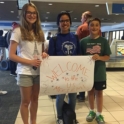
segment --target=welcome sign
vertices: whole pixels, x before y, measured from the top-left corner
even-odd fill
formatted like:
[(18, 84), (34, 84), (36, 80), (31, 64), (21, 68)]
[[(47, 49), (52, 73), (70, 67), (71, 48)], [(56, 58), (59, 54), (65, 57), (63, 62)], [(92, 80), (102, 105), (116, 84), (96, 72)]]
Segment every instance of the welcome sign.
[(42, 63), (40, 69), (40, 95), (52, 95), (69, 93), (73, 93), (85, 91), (89, 91), (93, 87), (94, 77), (94, 61), (93, 61), (91, 56), (49, 56), (49, 58), (47, 59), (42, 60)]

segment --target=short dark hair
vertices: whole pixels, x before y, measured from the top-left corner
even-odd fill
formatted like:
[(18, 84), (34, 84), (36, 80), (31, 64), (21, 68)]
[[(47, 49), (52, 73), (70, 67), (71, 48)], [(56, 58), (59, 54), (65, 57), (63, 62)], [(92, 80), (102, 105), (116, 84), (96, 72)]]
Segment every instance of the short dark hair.
[(3, 30), (0, 30), (0, 36), (4, 35), (3, 34)]
[(70, 23), (71, 24), (72, 24), (71, 17), (69, 13), (67, 12), (62, 12), (58, 14), (57, 19), (57, 24), (59, 27), (59, 24), (61, 16), (66, 15), (69, 17)]
[(91, 18), (88, 22), (88, 27), (89, 25), (92, 21), (98, 21), (101, 27), (101, 20), (98, 18)]

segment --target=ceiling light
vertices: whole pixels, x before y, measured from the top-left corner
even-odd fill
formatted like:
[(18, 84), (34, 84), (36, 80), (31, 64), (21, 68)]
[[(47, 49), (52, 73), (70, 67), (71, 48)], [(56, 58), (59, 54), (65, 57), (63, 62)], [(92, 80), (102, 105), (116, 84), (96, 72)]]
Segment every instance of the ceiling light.
[(78, 18), (73, 18), (76, 20)]
[(70, 10), (66, 10), (67, 13), (72, 13), (74, 11)]
[(51, 12), (46, 12), (48, 14)]
[(14, 11), (9, 11), (12, 13), (14, 13)]
[(74, 11), (70, 10), (62, 10), (64, 11), (60, 11), (63, 12), (72, 13)]
[(114, 15), (118, 15), (120, 14), (116, 14)]
[(47, 4), (50, 5), (54, 5), (51, 3)]
[(65, 12), (67, 11), (61, 11), (61, 13)]
[(2, 4), (4, 4), (4, 2), (0, 2)]
[(48, 19), (48, 17), (44, 17), (47, 19)]
[(99, 5), (95, 5), (95, 7), (99, 7)]

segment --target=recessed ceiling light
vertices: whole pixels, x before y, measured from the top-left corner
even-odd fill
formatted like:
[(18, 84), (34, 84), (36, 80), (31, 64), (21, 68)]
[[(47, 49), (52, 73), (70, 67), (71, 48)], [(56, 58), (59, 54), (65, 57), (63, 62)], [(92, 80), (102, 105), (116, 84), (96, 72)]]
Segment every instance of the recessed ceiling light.
[(54, 5), (51, 3), (47, 4), (50, 5)]
[(74, 11), (70, 10), (62, 10), (64, 11), (60, 11), (63, 12), (72, 13)]
[(0, 2), (2, 4), (4, 4), (4, 2)]
[(67, 12), (65, 11), (61, 11), (61, 13), (63, 12)]
[(74, 11), (70, 10), (66, 10), (67, 13), (72, 13)]
[(46, 12), (48, 14), (51, 12)]
[(78, 18), (73, 18), (76, 20)]
[(14, 11), (9, 11), (12, 13), (14, 13)]
[(99, 5), (95, 5), (95, 7), (99, 7)]

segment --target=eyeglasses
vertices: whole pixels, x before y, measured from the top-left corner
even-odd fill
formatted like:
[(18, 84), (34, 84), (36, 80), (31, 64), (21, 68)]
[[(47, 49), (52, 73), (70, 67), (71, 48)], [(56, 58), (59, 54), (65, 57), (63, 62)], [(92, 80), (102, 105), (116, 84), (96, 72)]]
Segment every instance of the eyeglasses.
[(68, 19), (66, 20), (60, 20), (60, 23), (65, 23), (66, 22), (67, 23), (71, 21)]
[(31, 15), (36, 16), (37, 14), (37, 12), (26, 11), (27, 16), (28, 15)]

